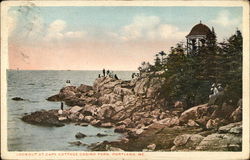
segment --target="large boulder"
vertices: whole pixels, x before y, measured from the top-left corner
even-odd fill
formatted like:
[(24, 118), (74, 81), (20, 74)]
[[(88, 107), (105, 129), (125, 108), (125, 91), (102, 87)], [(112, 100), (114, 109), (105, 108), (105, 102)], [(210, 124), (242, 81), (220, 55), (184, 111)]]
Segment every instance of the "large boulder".
[(121, 125), (116, 127), (115, 128), (114, 132), (123, 133), (127, 131), (127, 130), (125, 125)]
[(113, 92), (116, 94), (124, 96), (125, 95), (132, 95), (133, 94), (132, 90), (127, 88), (123, 88), (119, 85), (117, 85), (116, 87), (115, 85)]
[(205, 115), (206, 115), (207, 112), (209, 107), (211, 107), (206, 104), (201, 105), (197, 106), (196, 106), (189, 109), (185, 111), (181, 114), (179, 118), (180, 122), (185, 123), (189, 122), (187, 121), (191, 119), (191, 120), (195, 120), (200, 118)]
[(141, 95), (146, 94), (147, 88), (148, 88), (148, 84), (150, 79), (148, 78), (143, 78), (139, 80), (138, 80), (135, 85), (134, 90), (135, 94), (137, 95)]
[(70, 111), (71, 113), (75, 113), (80, 112), (83, 108), (79, 106), (75, 106), (71, 108)]
[(93, 89), (93, 87), (88, 85), (81, 84), (77, 89), (78, 92), (85, 93)]
[(175, 147), (174, 145), (171, 149), (171, 151), (174, 151), (179, 150), (177, 151), (184, 150), (194, 150), (199, 143), (204, 139), (204, 137), (198, 134), (186, 134), (178, 136), (177, 136), (174, 141)]
[(69, 86), (62, 88), (59, 93), (59, 97), (62, 99), (64, 99), (68, 97), (74, 97), (75, 96), (77, 91), (77, 87), (73, 86)]
[(59, 120), (57, 116), (56, 117), (57, 111), (55, 110), (51, 110), (49, 111), (37, 111), (32, 113), (28, 115), (23, 116), (22, 119), (24, 121), (28, 123), (33, 124), (47, 126), (53, 126), (60, 127), (65, 125)]
[(80, 138), (85, 138), (86, 136), (86, 135), (80, 132), (79, 132), (74, 136), (79, 139)]
[(221, 122), (220, 119), (216, 118), (217, 119), (211, 119), (207, 121), (206, 128), (209, 129), (217, 128), (221, 125), (220, 122)]
[(52, 96), (51, 96), (46, 99), (46, 100), (51, 101), (62, 101), (64, 99), (60, 98), (59, 94), (57, 94)]
[(196, 147), (196, 150), (209, 151), (241, 151), (242, 147), (242, 138), (241, 136), (237, 136), (232, 134), (221, 134), (216, 133), (209, 135), (202, 140), (200, 144)]
[(242, 106), (239, 106), (237, 109), (232, 112), (229, 118), (231, 120), (234, 122), (237, 122), (242, 121)]
[(100, 108), (97, 114), (98, 119), (111, 119), (112, 116), (116, 113), (114, 107), (116, 106), (108, 104), (103, 104)]
[(97, 106), (93, 105), (86, 104), (88, 105), (85, 105), (81, 111), (82, 114), (87, 116), (91, 115), (95, 115), (97, 112)]
[(146, 96), (149, 98), (155, 97), (159, 95), (160, 92), (158, 91), (161, 89), (164, 82), (164, 78), (160, 77), (155, 77), (151, 78), (147, 89), (146, 92)]
[(20, 97), (13, 97), (12, 100), (19, 101), (23, 101), (24, 99)]
[(236, 133), (236, 130), (239, 130), (237, 132), (241, 133), (242, 129), (242, 120), (241, 122), (231, 123), (225, 126), (223, 126), (218, 129), (219, 133)]
[(108, 94), (105, 94), (99, 98), (99, 101), (103, 104), (113, 104), (119, 101), (122, 101), (122, 97), (120, 95), (112, 93)]
[(157, 122), (156, 123), (162, 124), (167, 126), (170, 127), (177, 125), (179, 125), (179, 119), (176, 115), (175, 117), (167, 118), (160, 120)]

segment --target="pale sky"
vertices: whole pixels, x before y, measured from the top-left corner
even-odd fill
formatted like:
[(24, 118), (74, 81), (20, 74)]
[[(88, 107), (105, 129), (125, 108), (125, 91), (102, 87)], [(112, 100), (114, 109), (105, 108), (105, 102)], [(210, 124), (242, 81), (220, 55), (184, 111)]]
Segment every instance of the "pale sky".
[(42, 70), (65, 70), (69, 69), (74, 70), (100, 70), (103, 68), (114, 70), (136, 70), (142, 61), (146, 61), (153, 62), (154, 55), (162, 50), (168, 52), (170, 47), (181, 41), (186, 42), (185, 37), (190, 31), (192, 27), (200, 22), (200, 20), (210, 28), (213, 26), (220, 42), (225, 39), (234, 34), (237, 28), (241, 30), (242, 26), (242, 7), (11, 7), (8, 12), (9, 36), (9, 69)]

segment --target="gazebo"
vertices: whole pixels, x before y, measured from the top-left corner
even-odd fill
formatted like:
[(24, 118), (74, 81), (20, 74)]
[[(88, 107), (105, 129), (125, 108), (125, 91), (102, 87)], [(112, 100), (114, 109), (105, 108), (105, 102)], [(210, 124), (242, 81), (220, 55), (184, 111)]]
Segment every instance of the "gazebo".
[(207, 25), (201, 23), (201, 20), (200, 23), (196, 25), (191, 29), (190, 33), (186, 36), (187, 42), (187, 53), (191, 53), (189, 52), (197, 50), (200, 47), (206, 44), (206, 40), (208, 36), (211, 32), (211, 31), (208, 26), (205, 26)]

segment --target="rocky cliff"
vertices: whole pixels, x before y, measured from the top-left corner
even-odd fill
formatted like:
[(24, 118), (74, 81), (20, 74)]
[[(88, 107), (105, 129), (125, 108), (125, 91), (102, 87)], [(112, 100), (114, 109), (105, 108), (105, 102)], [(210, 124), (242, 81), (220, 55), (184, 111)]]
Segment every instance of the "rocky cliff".
[[(196, 106), (184, 111), (185, 106), (181, 101), (177, 101), (170, 110), (165, 104), (165, 99), (159, 99), (160, 90), (165, 80), (159, 76), (160, 73), (146, 74), (129, 81), (118, 80), (113, 78), (107, 77), (97, 78), (92, 86), (82, 85), (78, 87), (74, 86), (63, 87), (58, 94), (50, 97), (46, 100), (53, 101), (64, 101), (69, 107), (63, 110), (38, 111), (25, 116), (21, 119), (29, 123), (43, 125), (61, 126), (67, 123), (75, 123), (80, 125), (87, 124), (99, 127), (114, 127), (116, 132), (120, 132), (124, 133), (124, 138), (117, 142), (104, 142), (92, 146), (92, 150), (108, 150), (109, 146), (120, 148), (124, 150), (150, 151), (155, 150), (167, 150), (171, 151), (182, 150), (241, 150), (241, 131), (242, 109), (242, 104), (241, 100), (237, 106), (232, 106), (226, 103), (221, 105), (211, 104), (204, 104)], [(211, 146), (214, 142), (218, 142), (216, 146)], [(222, 126), (227, 129), (223, 131)]]

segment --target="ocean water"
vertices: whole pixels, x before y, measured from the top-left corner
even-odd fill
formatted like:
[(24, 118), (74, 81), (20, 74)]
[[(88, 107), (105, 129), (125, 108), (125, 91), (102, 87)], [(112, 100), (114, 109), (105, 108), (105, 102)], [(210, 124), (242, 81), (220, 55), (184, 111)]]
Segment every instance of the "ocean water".
[[(75, 137), (76, 132), (81, 132), (87, 135), (85, 139), (80, 139), (81, 142), (88, 144), (99, 142), (106, 140), (110, 141), (118, 139), (123, 135), (114, 132), (114, 129), (98, 128), (91, 126), (84, 127), (80, 126), (76, 126), (73, 124), (66, 125), (62, 127), (48, 127), (33, 125), (24, 122), (20, 119), (24, 114), (44, 109), (46, 110), (53, 109), (60, 109), (60, 102), (50, 102), (45, 99), (48, 97), (58, 93), (60, 89), (66, 85), (66, 80), (70, 80), (72, 85), (78, 86), (82, 84), (92, 85), (95, 80), (102, 71), (23, 71), (7, 70), (7, 101), (8, 119), (7, 128), (8, 150), (11, 151), (87, 151), (90, 149), (85, 146), (76, 146), (69, 144), (69, 142), (78, 141)], [(129, 71), (117, 71), (113, 73), (118, 74), (118, 77), (124, 80), (129, 80), (133, 72)], [(20, 97), (26, 100), (24, 101), (15, 101), (10, 98)], [(109, 136), (101, 137), (94, 136), (98, 133), (104, 133)]]

